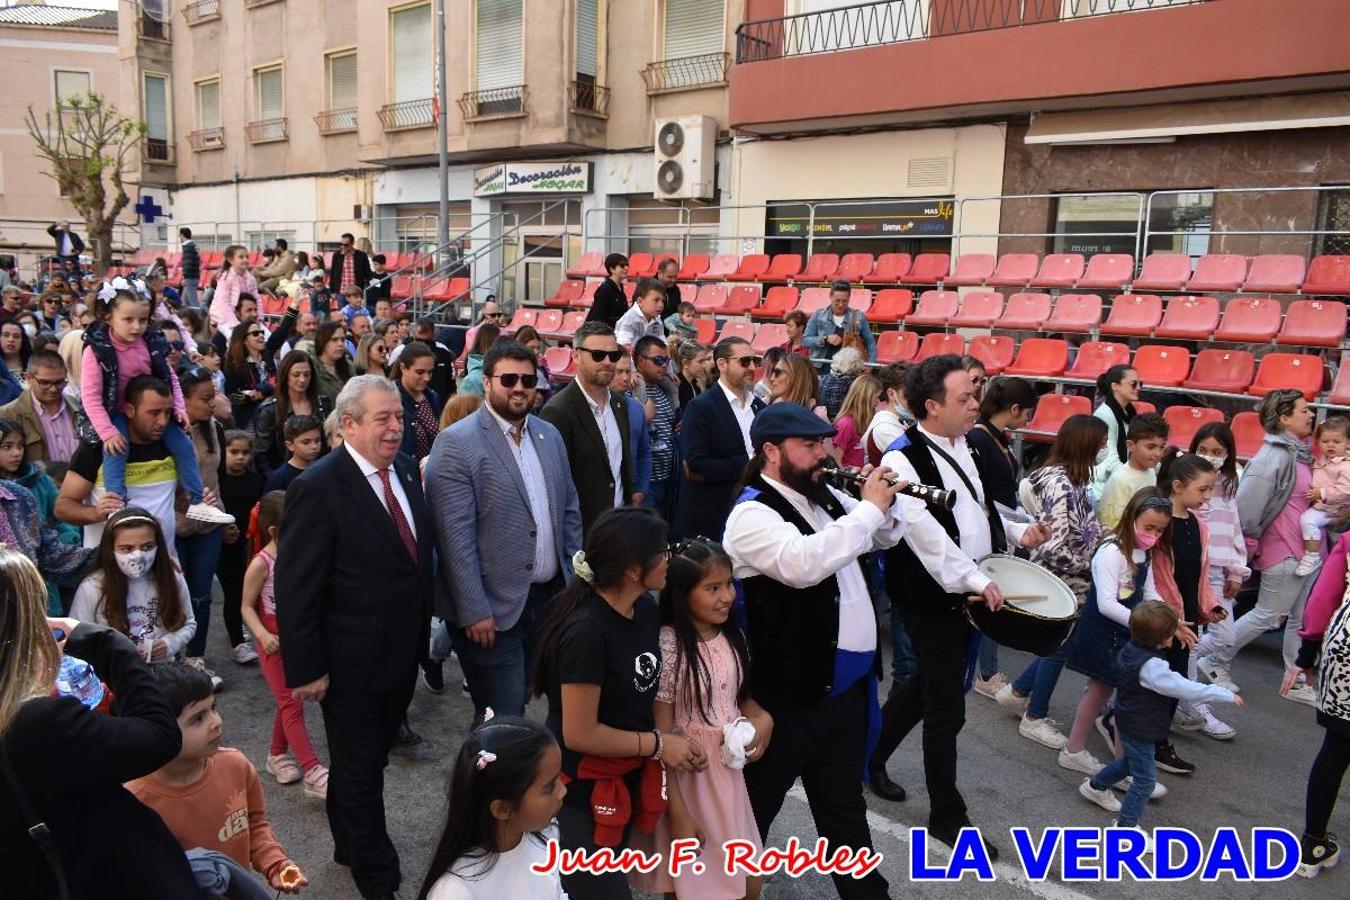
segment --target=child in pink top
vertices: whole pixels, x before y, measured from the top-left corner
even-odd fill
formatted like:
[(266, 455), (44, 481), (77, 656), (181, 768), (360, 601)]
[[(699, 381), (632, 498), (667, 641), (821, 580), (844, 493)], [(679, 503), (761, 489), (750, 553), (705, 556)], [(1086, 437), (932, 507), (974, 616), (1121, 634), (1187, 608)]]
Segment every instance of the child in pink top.
[(236, 307), (241, 294), (247, 294), (256, 298), (258, 291), (256, 280), (247, 268), (248, 252), (243, 245), (231, 245), (225, 250), (224, 257), (226, 268), (220, 273), (209, 311), (210, 320), (228, 336), (230, 330), (239, 323)]
[(1342, 415), (1331, 415), (1316, 430), (1315, 437), (1321, 452), (1320, 458), (1313, 464), (1312, 485), (1307, 496), (1311, 506), (1299, 517), (1305, 551), (1295, 571), (1296, 576), (1305, 576), (1312, 573), (1321, 562), (1320, 549), (1325, 527), (1339, 518), (1350, 504), (1350, 419)]

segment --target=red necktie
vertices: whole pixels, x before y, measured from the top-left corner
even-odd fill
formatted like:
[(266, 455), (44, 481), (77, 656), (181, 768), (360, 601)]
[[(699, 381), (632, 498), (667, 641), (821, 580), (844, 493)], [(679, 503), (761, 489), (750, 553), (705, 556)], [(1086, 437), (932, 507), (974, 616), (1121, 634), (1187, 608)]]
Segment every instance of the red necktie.
[(419, 558), (417, 543), (399, 502), (392, 489), (388, 467), (377, 470), (382, 482), (385, 502), (401, 539), (412, 560), (417, 563)]

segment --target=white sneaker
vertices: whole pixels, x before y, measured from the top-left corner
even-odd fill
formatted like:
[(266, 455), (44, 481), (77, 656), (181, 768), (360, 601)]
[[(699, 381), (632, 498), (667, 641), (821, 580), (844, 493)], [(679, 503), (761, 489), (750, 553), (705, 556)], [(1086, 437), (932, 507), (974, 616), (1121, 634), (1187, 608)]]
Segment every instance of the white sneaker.
[(1053, 750), (1061, 750), (1067, 742), (1067, 737), (1055, 727), (1056, 723), (1047, 717), (1033, 720), (1023, 715), (1018, 726), (1019, 734), (1032, 741)]
[(241, 665), (245, 665), (257, 661), (258, 655), (251, 645), (247, 643), (240, 643), (233, 648), (231, 652), (231, 657), (234, 662)]
[(1142, 854), (1152, 854), (1154, 850), (1152, 839), (1146, 830), (1137, 825), (1133, 826), (1121, 826), (1114, 820), (1111, 827), (1116, 828), (1129, 828), (1140, 833), (1143, 837), (1144, 842), (1143, 845)]
[(184, 515), (189, 519), (214, 524), (223, 525), (232, 524), (236, 521), (233, 516), (215, 507), (205, 503), (197, 503), (189, 506)]
[(1281, 694), (1285, 699), (1315, 707), (1317, 696), (1316, 690), (1305, 683), (1294, 687), (1286, 694)]
[(1305, 551), (1295, 569), (1293, 574), (1297, 577), (1303, 577), (1313, 573), (1321, 564), (1322, 561), (1319, 553), (1315, 551)]
[(1231, 726), (1214, 716), (1208, 704), (1202, 703), (1196, 703), (1193, 709), (1203, 721), (1203, 725), (1199, 730), (1206, 736), (1216, 740), (1224, 741), (1233, 739), (1236, 732)]
[(1001, 706), (1020, 717), (1025, 713), (1029, 698), (1017, 696), (1013, 691), (1011, 683), (1006, 683), (996, 693), (994, 699)]
[(278, 783), (284, 785), (293, 783), (302, 779), (302, 773), (296, 761), (287, 753), (275, 755), (269, 755), (266, 760), (265, 770), (274, 776)]
[(1098, 790), (1092, 787), (1090, 778), (1085, 778), (1079, 788), (1080, 795), (1107, 811), (1115, 813), (1119, 812), (1121, 808), (1121, 803), (1109, 789)]
[(1197, 659), (1197, 668), (1200, 674), (1212, 684), (1225, 688), (1235, 693), (1240, 693), (1240, 689), (1232, 680), (1230, 666), (1219, 663), (1206, 656)]
[(199, 657), (188, 657), (184, 659), (185, 664), (201, 671), (211, 679), (213, 691), (219, 691), (223, 684), (223, 679), (206, 666), (203, 658)]
[(987, 679), (977, 675), (973, 681), (973, 691), (990, 699), (997, 699), (996, 695), (1008, 682), (1006, 676), (1002, 673), (996, 673)]
[[(1155, 784), (1150, 796), (1150, 800), (1156, 800), (1167, 796), (1168, 790), (1164, 784), (1155, 780)], [(1127, 776), (1111, 786), (1122, 793), (1127, 793), (1132, 783), (1132, 776)]]
[(1081, 773), (1090, 776), (1094, 776), (1105, 766), (1098, 760), (1086, 749), (1071, 754), (1067, 749), (1061, 749), (1058, 755), (1057, 762), (1060, 767)]

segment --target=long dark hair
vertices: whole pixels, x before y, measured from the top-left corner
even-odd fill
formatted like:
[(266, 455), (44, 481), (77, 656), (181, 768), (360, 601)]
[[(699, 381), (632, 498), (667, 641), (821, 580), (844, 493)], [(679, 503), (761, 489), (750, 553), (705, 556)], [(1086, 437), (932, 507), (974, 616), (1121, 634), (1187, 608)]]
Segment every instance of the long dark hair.
[(186, 623), (185, 600), (180, 595), (177, 572), (159, 521), (148, 510), (130, 505), (112, 514), (107, 521), (95, 558), (95, 570), (101, 575), (101, 596), (97, 608), (109, 626), (125, 635), (129, 630), (127, 604), (129, 580), (118, 566), (114, 552), (115, 537), (120, 529), (131, 527), (150, 527), (154, 532), (157, 548), (155, 559), (148, 574), (154, 580), (158, 601), (158, 614), (162, 625), (168, 631), (176, 631)]
[(1085, 487), (1092, 479), (1092, 472), (1097, 455), (1108, 433), (1107, 425), (1098, 417), (1086, 414), (1076, 414), (1068, 418), (1059, 429), (1045, 462), (1045, 466), (1062, 466), (1071, 485)]
[(1137, 549), (1134, 536), (1135, 522), (1142, 513), (1152, 510), (1163, 512), (1167, 517), (1167, 523), (1154, 549), (1162, 548), (1163, 552), (1171, 545), (1172, 527), (1172, 502), (1158, 487), (1145, 487), (1139, 489), (1132, 497), (1125, 507), (1115, 529), (1113, 539), (1119, 544), (1128, 566), (1133, 566), (1133, 551)]
[(981, 418), (990, 419), (996, 414), (1010, 410), (1015, 405), (1027, 410), (1035, 409), (1038, 399), (1035, 390), (1029, 382), (1019, 377), (1011, 376), (996, 376), (986, 382), (980, 404), (979, 414)]
[(1237, 478), (1237, 454), (1235, 438), (1231, 429), (1226, 422), (1217, 421), (1206, 423), (1197, 429), (1190, 446), (1190, 452), (1195, 453), (1202, 442), (1208, 439), (1212, 439), (1220, 443), (1225, 449), (1226, 458), (1224, 463), (1218, 470), (1225, 495), (1231, 496), (1236, 492)]
[(224, 365), (224, 370), (236, 378), (245, 379), (256, 385), (260, 375), (250, 363), (247, 350), (247, 340), (249, 329), (254, 328), (261, 330), (261, 324), (256, 321), (238, 323), (230, 333)]
[(1173, 481), (1180, 481), (1184, 484), (1188, 484), (1198, 476), (1215, 473), (1216, 469), (1209, 461), (1192, 452), (1188, 452), (1175, 447), (1169, 447), (1161, 460), (1157, 480), (1158, 486), (1163, 495), (1170, 498), (1173, 492)]
[(553, 602), (552, 609), (540, 630), (538, 641), (539, 650), (533, 678), (533, 688), (536, 695), (546, 695), (556, 679), (557, 640), (563, 625), (574, 611), (601, 588), (610, 588), (619, 584), (630, 567), (639, 566), (644, 573), (655, 567), (666, 548), (668, 525), (652, 510), (640, 507), (626, 506), (606, 510), (595, 520), (586, 539), (584, 550), (587, 564), (591, 571), (590, 582), (575, 574)]
[(1129, 364), (1117, 364), (1112, 366), (1097, 379), (1096, 388), (1102, 398), (1102, 402), (1112, 413), (1117, 423), (1117, 436), (1115, 450), (1120, 462), (1128, 462), (1128, 449), (1126, 445), (1126, 433), (1128, 424), (1134, 417), (1136, 413), (1132, 403), (1122, 407), (1116, 400), (1111, 386), (1120, 383), (1128, 372), (1135, 370)]
[[(213, 377), (210, 371), (201, 366), (190, 366), (179, 372), (178, 376), (181, 393), (185, 398), (195, 389), (204, 384), (214, 384)], [(213, 418), (201, 423), (195, 423), (194, 427), (199, 428), (204, 437), (209, 452), (215, 453), (215, 432), (218, 425)]]
[[(682, 692), (687, 708), (696, 711), (705, 724), (713, 725), (709, 709), (713, 694), (711, 666), (701, 651), (702, 643), (688, 605), (689, 594), (711, 573), (719, 569), (731, 573), (732, 561), (720, 545), (702, 537), (680, 542), (673, 549), (667, 574), (667, 581), (660, 598), (663, 625), (671, 626), (677, 642), (679, 658), (674, 680)], [(734, 651), (737, 665), (737, 702), (744, 703), (749, 697), (748, 675), (750, 659), (746, 639), (733, 616), (720, 628)]]
[[(321, 361), (317, 364), (322, 365), (321, 359), (324, 350), (338, 329), (342, 329), (345, 337), (347, 330), (345, 325), (339, 320), (329, 320), (320, 324), (315, 332), (314, 343), (314, 359)], [(334, 369), (344, 383), (353, 376), (351, 362), (345, 354), (334, 363)], [(315, 372), (316, 378), (318, 373), (316, 367)]]
[(319, 408), (317, 382), (317, 373), (314, 362), (307, 353), (301, 350), (291, 350), (282, 360), (277, 379), (275, 397), (275, 431), (280, 434), (286, 421), (292, 413), (289, 391), (289, 376), (293, 367), (299, 364), (307, 365), (311, 370), (309, 384), (305, 392), (313, 413), (317, 415)]
[[(516, 807), (536, 779), (541, 759), (556, 742), (549, 731), (534, 721), (516, 717), (497, 717), (486, 721), (470, 734), (461, 745), (451, 778), (445, 827), (435, 850), (418, 898), (425, 900), (436, 881), (461, 859), (468, 858), (472, 863), (471, 870), (460, 870), (467, 877), (482, 877), (497, 862), (496, 823), (490, 805), (498, 799)], [(492, 754), (495, 758), (479, 767), (480, 751)], [(544, 835), (536, 833), (531, 836), (542, 842)]]
[[(21, 425), (12, 419), (0, 418), (0, 443), (13, 434), (17, 434), (22, 441), (26, 436)], [(14, 475), (7, 476), (0, 472), (0, 478), (8, 478), (12, 480), (22, 476), (25, 470), (27, 461), (27, 450), (25, 445), (25, 452)]]

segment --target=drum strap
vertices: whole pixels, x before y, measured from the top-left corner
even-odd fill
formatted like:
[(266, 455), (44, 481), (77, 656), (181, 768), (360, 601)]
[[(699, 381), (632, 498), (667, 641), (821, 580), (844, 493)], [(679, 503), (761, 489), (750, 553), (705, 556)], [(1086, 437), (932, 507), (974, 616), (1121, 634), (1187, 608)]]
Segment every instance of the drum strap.
[(991, 534), (991, 545), (994, 552), (1004, 552), (1007, 545), (1001, 518), (991, 501), (987, 491), (982, 492), (977, 490), (963, 469), (954, 458), (928, 437), (915, 429), (929, 448), (943, 458), (955, 472), (970, 492), (972, 497), (978, 500), (982, 495)]
[(987, 425), (983, 423), (977, 423), (975, 427), (983, 431), (988, 434), (1005, 457), (1009, 463), (1015, 476), (1019, 468), (1013, 455), (1005, 445), (1002, 439)]

